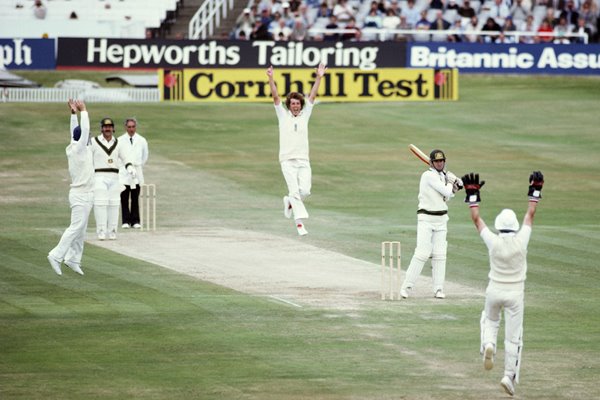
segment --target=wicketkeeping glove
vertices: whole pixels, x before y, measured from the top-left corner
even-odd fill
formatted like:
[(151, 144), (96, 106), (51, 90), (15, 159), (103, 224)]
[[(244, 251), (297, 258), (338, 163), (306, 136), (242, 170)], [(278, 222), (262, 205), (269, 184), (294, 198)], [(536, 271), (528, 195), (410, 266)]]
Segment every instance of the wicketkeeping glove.
[(528, 192), (529, 201), (537, 202), (542, 198), (541, 191), (544, 183), (544, 179), (543, 175), (541, 171), (533, 171), (529, 178), (529, 182), (530, 184)]
[(480, 192), (481, 187), (485, 184), (485, 180), (480, 182), (479, 178), (479, 174), (471, 172), (472, 173), (466, 174), (462, 177), (462, 180), (466, 194), (465, 202), (468, 203), (471, 207), (479, 205), (477, 204), (481, 201)]

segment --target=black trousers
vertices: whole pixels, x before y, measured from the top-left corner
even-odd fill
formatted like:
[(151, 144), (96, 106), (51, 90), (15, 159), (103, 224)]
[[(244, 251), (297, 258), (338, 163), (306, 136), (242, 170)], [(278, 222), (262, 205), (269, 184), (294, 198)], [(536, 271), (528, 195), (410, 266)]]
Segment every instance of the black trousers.
[(139, 209), (139, 205), (140, 185), (136, 185), (136, 189), (131, 189), (131, 186), (125, 185), (125, 190), (121, 192), (122, 223), (127, 223), (132, 226), (140, 223)]

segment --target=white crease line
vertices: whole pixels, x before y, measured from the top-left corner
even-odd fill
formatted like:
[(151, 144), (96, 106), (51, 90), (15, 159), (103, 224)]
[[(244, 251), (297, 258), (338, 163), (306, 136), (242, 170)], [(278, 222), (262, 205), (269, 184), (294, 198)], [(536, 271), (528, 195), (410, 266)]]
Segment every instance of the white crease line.
[(267, 297), (271, 298), (276, 300), (293, 306), (298, 308), (302, 308), (302, 306), (293, 302), (289, 301), (274, 295), (268, 295)]

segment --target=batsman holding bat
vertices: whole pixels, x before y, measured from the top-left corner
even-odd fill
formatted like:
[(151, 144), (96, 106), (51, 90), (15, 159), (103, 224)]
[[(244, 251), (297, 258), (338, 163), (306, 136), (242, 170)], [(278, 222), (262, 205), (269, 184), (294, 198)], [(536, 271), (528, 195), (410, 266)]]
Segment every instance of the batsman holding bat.
[(449, 171), (445, 171), (446, 158), (443, 150), (434, 150), (430, 153), (429, 162), (430, 168), (422, 174), (418, 198), (419, 202), (417, 214), (418, 221), (417, 228), (417, 242), (415, 251), (399, 294), (407, 299), (409, 290), (413, 288), (422, 270), (425, 263), (431, 255), (432, 261), (433, 291), (435, 298), (441, 299), (445, 298), (444, 289), (445, 278), (447, 243), (446, 238), (447, 234), (448, 208), (446, 202), (453, 197), (455, 192), (462, 188), (462, 181)]
[(465, 201), (469, 204), (471, 217), (481, 237), (488, 248), (490, 262), (489, 283), (486, 291), (485, 308), (481, 316), (481, 345), (480, 350), (483, 355), (484, 368), (490, 371), (493, 367), (497, 339), (501, 318), (501, 312), (504, 308), (505, 328), (505, 356), (504, 375), (500, 383), (505, 392), (512, 396), (515, 392), (515, 384), (519, 382), (519, 374), (521, 359), (524, 305), (524, 284), (526, 277), (527, 266), (526, 255), (537, 205), (540, 199), (544, 180), (543, 174), (539, 171), (534, 171), (529, 178), (528, 207), (521, 230), (514, 211), (507, 209), (502, 210), (495, 220), (495, 227), (499, 234), (494, 234), (486, 225), (479, 214), (480, 189), (486, 182), (479, 180), (479, 175), (472, 172), (462, 177), (466, 193)]

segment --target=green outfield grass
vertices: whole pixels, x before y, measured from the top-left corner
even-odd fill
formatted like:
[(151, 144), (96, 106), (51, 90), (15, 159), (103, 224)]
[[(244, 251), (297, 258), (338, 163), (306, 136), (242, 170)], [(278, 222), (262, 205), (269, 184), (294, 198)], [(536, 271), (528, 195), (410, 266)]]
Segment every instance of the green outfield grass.
[[(359, 311), (299, 309), (242, 294), (87, 244), (84, 258), (86, 276), (54, 275), (45, 258), (68, 223), (65, 141), (69, 119), (66, 104), (6, 104), (0, 104), (0, 214), (0, 399), (168, 399), (464, 399), (503, 398), (498, 383), (502, 372), (484, 373), (478, 356), (479, 318), (484, 299), (436, 302), (429, 298), (399, 303), (377, 302)], [(415, 243), (417, 182), (425, 166), (407, 151), (410, 142), (428, 151), (437, 146), (447, 152), (449, 169), (458, 175), (477, 170), (487, 182), (483, 189), (482, 215), (489, 225), (502, 207), (511, 207), (521, 216), (526, 208), (527, 177), (533, 169), (544, 171), (546, 181), (529, 248), (522, 383), (517, 387), (519, 399), (599, 399), (597, 380), (600, 373), (599, 263), (600, 213), (598, 190), (600, 78), (461, 76), (460, 101), (447, 103), (319, 104), (314, 110), (310, 127), (314, 193), (307, 204), (311, 214), (308, 243), (376, 263), (381, 240), (400, 239), (403, 244), (403, 264), (407, 266)], [(179, 167), (212, 189), (206, 192), (186, 181), (182, 197), (159, 191), (159, 228), (164, 230), (201, 223), (294, 237), (279, 208), (285, 188), (277, 160), (276, 116), (270, 104), (88, 104), (95, 133), (101, 117), (111, 116), (118, 121), (134, 114), (150, 144), (151, 158), (174, 163), (172, 180), (176, 181)], [(468, 209), (459, 198), (451, 202), (447, 279), (482, 290), (487, 282), (487, 253), (468, 216)], [(30, 73), (26, 77), (48, 85), (65, 78), (87, 79), (92, 74)]]

